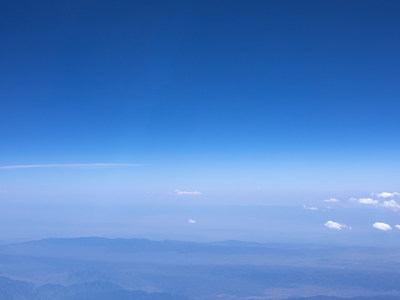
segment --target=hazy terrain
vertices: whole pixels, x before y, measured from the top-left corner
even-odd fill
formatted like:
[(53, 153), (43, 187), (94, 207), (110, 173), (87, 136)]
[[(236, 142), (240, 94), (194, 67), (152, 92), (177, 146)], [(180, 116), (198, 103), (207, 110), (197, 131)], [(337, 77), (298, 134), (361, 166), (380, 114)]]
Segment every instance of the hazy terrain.
[(71, 239), (50, 239), (0, 246), (0, 299), (287, 299), (336, 299), (354, 297), (358, 299), (400, 299), (400, 249), (395, 248), (347, 247), (277, 244), (262, 244), (233, 241), (206, 243), (200, 243), (173, 241), (153, 241), (142, 239), (111, 239), (90, 237)]

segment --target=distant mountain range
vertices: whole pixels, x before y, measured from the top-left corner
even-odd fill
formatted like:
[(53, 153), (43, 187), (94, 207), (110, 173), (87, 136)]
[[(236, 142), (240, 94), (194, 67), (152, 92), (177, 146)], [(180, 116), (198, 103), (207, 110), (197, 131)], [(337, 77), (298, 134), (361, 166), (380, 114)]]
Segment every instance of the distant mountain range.
[(0, 300), (67, 300), (71, 299), (122, 300), (128, 299), (153, 300), (185, 299), (194, 300), (268, 300), (279, 299), (302, 300), (391, 300), (400, 299), (400, 251), (393, 249), (362, 247), (336, 247), (309, 245), (263, 244), (234, 241), (202, 243), (175, 241), (154, 241), (143, 239), (112, 239), (93, 237), (49, 239), (0, 246)]

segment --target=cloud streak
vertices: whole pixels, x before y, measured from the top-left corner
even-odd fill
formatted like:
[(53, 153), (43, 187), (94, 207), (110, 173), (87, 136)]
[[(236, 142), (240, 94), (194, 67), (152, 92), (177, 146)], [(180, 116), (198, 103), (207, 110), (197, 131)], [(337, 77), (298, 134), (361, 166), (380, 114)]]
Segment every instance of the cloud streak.
[(304, 205), (303, 204), (303, 208), (307, 210), (315, 210), (313, 211), (318, 210), (320, 209), (317, 207), (312, 207), (311, 205), (311, 207)]
[(175, 189), (175, 194), (180, 195), (178, 196), (187, 195), (202, 195), (202, 193), (198, 191), (182, 191), (178, 189)]
[(138, 164), (116, 163), (79, 163), (75, 164), (43, 164), (21, 165), (16, 165), (0, 166), (0, 169), (17, 169), (36, 168), (74, 168), (95, 167), (136, 167), (141, 165), (139, 164)]
[(335, 198), (331, 198), (329, 199), (324, 200), (324, 202), (332, 203), (341, 201)]

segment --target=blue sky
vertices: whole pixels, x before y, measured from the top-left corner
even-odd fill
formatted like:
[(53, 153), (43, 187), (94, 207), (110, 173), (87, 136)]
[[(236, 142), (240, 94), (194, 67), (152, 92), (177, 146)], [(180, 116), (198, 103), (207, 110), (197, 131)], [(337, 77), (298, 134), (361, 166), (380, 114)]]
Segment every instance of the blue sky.
[[(325, 199), (336, 197), (342, 199), (369, 197), (370, 193), (398, 191), (400, 162), (398, 158), (400, 118), (400, 72), (400, 5), (398, 1), (120, 1), (13, 1), (0, 3), (0, 69), (1, 133), (0, 166), (43, 166), (26, 168), (0, 168), (0, 184), (3, 212), (8, 210), (22, 229), (15, 234), (16, 239), (47, 235), (45, 229), (37, 229), (34, 235), (27, 229), (49, 214), (62, 215), (57, 205), (75, 210), (87, 204), (94, 212), (98, 205), (148, 206), (156, 210), (166, 206), (211, 207), (258, 206), (296, 206), (303, 212), (302, 205), (317, 206)], [(32, 204), (42, 208), (32, 215), (32, 225), (22, 214)], [(202, 195), (176, 195), (175, 190), (199, 191)], [(103, 217), (116, 220), (121, 216), (104, 210)], [(180, 236), (172, 229), (156, 237)], [(229, 238), (228, 230), (209, 238)], [(253, 239), (261, 239), (267, 230), (249, 236)], [(174, 218), (190, 219), (187, 210)], [(80, 234), (56, 229), (52, 234)], [(12, 224), (2, 221), (2, 231), (6, 232)], [(309, 218), (299, 213), (305, 227)], [(67, 219), (64, 226), (68, 229), (72, 221)], [(207, 231), (198, 236), (207, 239)], [(100, 163), (116, 165), (90, 165)], [(287, 226), (288, 233), (294, 226)]]

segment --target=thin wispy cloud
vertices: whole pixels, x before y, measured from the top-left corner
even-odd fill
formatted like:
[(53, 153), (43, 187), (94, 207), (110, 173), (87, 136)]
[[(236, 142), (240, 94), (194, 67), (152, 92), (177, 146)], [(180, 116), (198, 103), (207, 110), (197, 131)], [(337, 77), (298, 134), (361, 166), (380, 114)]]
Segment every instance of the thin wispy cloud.
[(324, 200), (324, 202), (333, 203), (341, 201), (340, 200), (336, 198), (332, 198)]
[(307, 210), (314, 210), (315, 211), (320, 209), (317, 207), (315, 207), (303, 205), (303, 208)]
[(387, 231), (392, 230), (391, 226), (388, 224), (380, 222), (375, 222), (372, 226), (376, 229), (383, 231)]
[(336, 222), (332, 221), (328, 221), (323, 225), (330, 229), (337, 230), (349, 229), (350, 231), (352, 228), (352, 227), (345, 224), (343, 224)]
[(180, 196), (185, 195), (194, 195), (194, 196), (198, 195), (202, 195), (202, 193), (198, 191), (184, 191), (177, 189), (175, 189), (175, 194)]
[(139, 164), (117, 163), (78, 163), (74, 164), (43, 164), (21, 165), (14, 165), (0, 166), (0, 169), (16, 169), (35, 168), (74, 168), (95, 167), (133, 167), (142, 166)]
[(197, 223), (197, 221), (193, 219), (188, 219), (188, 221), (186, 222), (193, 224)]
[(400, 230), (400, 225), (395, 225), (395, 228)]

